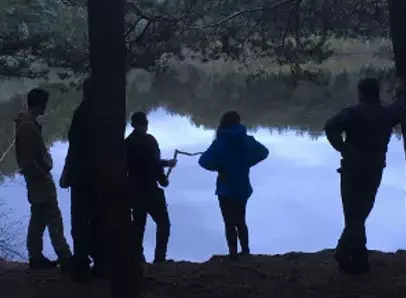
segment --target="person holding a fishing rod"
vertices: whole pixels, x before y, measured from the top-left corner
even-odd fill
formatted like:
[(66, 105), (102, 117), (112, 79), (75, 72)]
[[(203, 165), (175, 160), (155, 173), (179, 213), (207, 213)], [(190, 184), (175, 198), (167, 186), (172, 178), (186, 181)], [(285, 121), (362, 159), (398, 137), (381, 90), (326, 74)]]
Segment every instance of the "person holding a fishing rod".
[(154, 263), (163, 263), (167, 261), (166, 256), (170, 232), (170, 222), (164, 190), (160, 187), (167, 187), (169, 184), (168, 176), (163, 172), (165, 167), (172, 169), (177, 163), (176, 158), (168, 160), (161, 159), (159, 144), (152, 135), (147, 133), (148, 129), (148, 120), (146, 114), (142, 112), (134, 112), (131, 118), (131, 124), (134, 129), (130, 135), (125, 140), (127, 159), (127, 167), (130, 189), (132, 196), (131, 205), (131, 210), (133, 218), (134, 233), (136, 238), (136, 244), (137, 254), (145, 260), (143, 249), (143, 239), (146, 225), (147, 215), (149, 214), (157, 225), (156, 244)]

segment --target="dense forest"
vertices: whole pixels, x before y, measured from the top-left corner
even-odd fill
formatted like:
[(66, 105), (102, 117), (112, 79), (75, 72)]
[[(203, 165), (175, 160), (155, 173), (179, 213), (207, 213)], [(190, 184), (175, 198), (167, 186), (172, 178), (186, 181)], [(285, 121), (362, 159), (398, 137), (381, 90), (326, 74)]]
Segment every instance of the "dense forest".
[[(190, 58), (204, 62), (226, 58), (236, 60), (243, 63), (252, 58), (269, 58), (268, 62), (289, 66), (295, 73), (299, 71), (299, 65), (311, 61), (319, 64), (334, 54), (331, 48), (331, 38), (351, 38), (364, 39), (389, 37), (388, 9), (386, 0), (342, 0), (338, 1), (324, 0), (249, 1), (201, 0), (188, 1), (176, 0), (156, 1), (154, 0), (126, 1), (125, 28), (128, 68), (165, 69), (163, 63), (157, 63), (163, 56), (182, 60)], [(8, 0), (0, 4), (0, 45), (0, 74), (4, 76), (46, 76), (46, 70), (43, 65), (68, 68), (78, 73), (88, 72), (89, 63), (88, 54), (87, 21), (85, 1), (77, 0), (34, 0), (28, 2), (24, 0)], [(63, 77), (70, 75), (64, 72)]]

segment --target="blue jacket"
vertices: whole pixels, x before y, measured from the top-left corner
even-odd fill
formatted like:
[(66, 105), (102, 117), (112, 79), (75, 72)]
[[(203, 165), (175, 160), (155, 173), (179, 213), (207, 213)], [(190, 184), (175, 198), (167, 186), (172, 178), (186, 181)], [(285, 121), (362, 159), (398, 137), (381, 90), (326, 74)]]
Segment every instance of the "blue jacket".
[(238, 199), (248, 199), (252, 194), (253, 190), (250, 182), (249, 175), (250, 168), (266, 158), (269, 154), (269, 150), (251, 136), (247, 135), (247, 130), (245, 126), (241, 125), (236, 125), (228, 128), (219, 130), (217, 137), (199, 159), (200, 166), (210, 171), (217, 171), (219, 174), (217, 178), (216, 195), (223, 195)]

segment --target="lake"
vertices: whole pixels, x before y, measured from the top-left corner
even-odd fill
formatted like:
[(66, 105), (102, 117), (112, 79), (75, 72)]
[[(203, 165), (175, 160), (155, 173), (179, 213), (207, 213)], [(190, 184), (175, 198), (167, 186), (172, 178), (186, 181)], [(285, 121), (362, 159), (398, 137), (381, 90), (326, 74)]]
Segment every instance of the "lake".
[[(282, 133), (276, 129), (263, 128), (251, 133), (260, 141), (270, 149), (269, 158), (251, 170), (251, 179), (254, 191), (248, 205), (247, 214), (252, 254), (274, 254), (295, 251), (311, 252), (334, 247), (343, 227), (343, 218), (339, 190), (339, 176), (336, 171), (339, 165), (339, 154), (332, 149), (324, 136), (315, 138), (293, 130), (286, 130)], [(200, 168), (197, 162), (198, 157), (191, 157), (180, 155), (178, 165), (172, 172), (166, 193), (172, 225), (168, 256), (176, 260), (205, 261), (214, 254), (227, 254), (223, 225), (217, 199), (214, 192), (216, 175)], [(367, 224), (368, 248), (386, 251), (394, 251), (406, 247), (405, 162), (402, 142), (393, 136), (390, 143), (387, 164), (375, 206)], [(189, 118), (158, 108), (149, 113), (150, 131), (158, 140), (164, 158), (172, 158), (175, 149), (191, 152), (204, 151), (214, 138), (214, 130), (194, 126)], [(8, 177), (0, 188), (0, 197), (5, 203), (5, 207), (13, 210), (13, 218), (21, 218), (23, 225), (27, 226), (29, 211), (24, 182), (21, 176), (16, 175), (12, 178)], [(67, 150), (67, 143), (60, 141), (52, 143), (51, 150), (54, 161), (53, 175), (57, 182), (62, 169)], [(70, 229), (70, 206), (69, 191), (58, 189), (58, 198), (65, 222), (65, 233), (71, 244)], [(147, 260), (152, 260), (155, 244), (155, 225), (149, 218), (144, 243)], [(49, 239), (45, 236), (45, 250), (47, 255), (55, 257)]]

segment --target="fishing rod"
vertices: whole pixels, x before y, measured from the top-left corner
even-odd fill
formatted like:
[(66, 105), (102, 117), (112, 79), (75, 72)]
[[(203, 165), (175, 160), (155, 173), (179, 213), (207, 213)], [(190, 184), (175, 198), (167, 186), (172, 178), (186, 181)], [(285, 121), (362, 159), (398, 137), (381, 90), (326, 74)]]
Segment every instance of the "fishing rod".
[[(189, 156), (194, 156), (201, 155), (205, 152), (199, 152), (191, 153), (183, 151), (176, 149), (174, 152), (174, 154), (173, 159), (176, 160), (179, 154)], [(170, 167), (168, 170), (167, 174), (166, 175), (168, 179), (171, 173), (174, 167)]]

